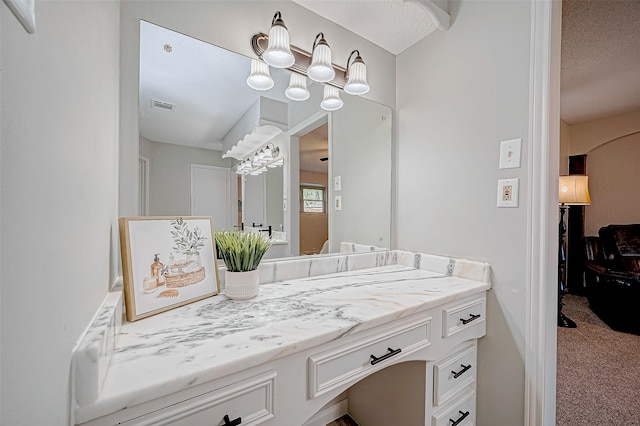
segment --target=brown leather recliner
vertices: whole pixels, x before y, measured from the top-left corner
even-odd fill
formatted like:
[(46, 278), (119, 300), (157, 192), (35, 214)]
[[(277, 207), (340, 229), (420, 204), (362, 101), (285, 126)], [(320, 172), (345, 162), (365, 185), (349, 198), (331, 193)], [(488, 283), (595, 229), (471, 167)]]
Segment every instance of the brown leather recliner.
[(591, 309), (614, 330), (622, 331), (640, 335), (640, 224), (610, 225), (600, 228), (598, 237), (585, 237), (586, 251), (585, 279), (587, 296)]

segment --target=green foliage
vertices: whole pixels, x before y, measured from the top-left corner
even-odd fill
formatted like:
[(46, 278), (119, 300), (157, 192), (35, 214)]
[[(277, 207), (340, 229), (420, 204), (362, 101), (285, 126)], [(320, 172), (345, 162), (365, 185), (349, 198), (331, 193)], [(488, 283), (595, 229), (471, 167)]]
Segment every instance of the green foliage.
[(262, 233), (250, 233), (233, 230), (228, 231), (220, 231), (215, 233), (215, 240), (218, 257), (224, 260), (227, 270), (231, 272), (244, 272), (254, 270), (258, 268), (259, 263), (271, 244), (270, 238)]
[(173, 248), (174, 251), (187, 255), (198, 254), (200, 249), (204, 248), (206, 237), (202, 235), (201, 231), (198, 226), (195, 226), (192, 232), (182, 218), (177, 218), (176, 220), (172, 220), (170, 223), (173, 228), (171, 232), (175, 245)]

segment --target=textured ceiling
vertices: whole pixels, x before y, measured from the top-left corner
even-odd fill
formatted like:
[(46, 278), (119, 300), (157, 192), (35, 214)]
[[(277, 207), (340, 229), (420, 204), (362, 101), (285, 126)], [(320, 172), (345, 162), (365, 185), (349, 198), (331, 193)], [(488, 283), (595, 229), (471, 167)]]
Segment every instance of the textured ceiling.
[(574, 124), (620, 113), (640, 107), (640, 0), (563, 0), (561, 84), (561, 118), (570, 124)]
[(439, 7), (427, 2), (422, 2), (418, 0), (292, 0), (321, 16), (342, 26), (390, 52), (397, 55), (438, 28), (440, 23), (433, 13), (429, 12), (430, 7)]

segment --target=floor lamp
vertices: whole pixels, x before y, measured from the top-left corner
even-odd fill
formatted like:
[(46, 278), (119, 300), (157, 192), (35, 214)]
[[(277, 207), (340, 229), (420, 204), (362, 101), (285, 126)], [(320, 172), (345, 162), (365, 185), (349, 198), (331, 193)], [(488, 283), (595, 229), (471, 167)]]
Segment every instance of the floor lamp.
[(584, 175), (559, 176), (559, 198), (560, 212), (559, 235), (558, 283), (558, 326), (572, 328), (577, 327), (576, 323), (562, 313), (563, 304), (562, 299), (566, 289), (566, 253), (564, 247), (566, 228), (564, 216), (569, 205), (589, 205), (591, 201), (588, 189), (588, 176)]

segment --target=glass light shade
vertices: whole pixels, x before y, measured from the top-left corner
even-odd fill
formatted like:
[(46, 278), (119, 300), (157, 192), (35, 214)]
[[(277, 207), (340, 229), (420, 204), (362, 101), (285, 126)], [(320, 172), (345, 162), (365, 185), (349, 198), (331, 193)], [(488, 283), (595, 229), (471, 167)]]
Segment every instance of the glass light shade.
[(285, 95), (290, 99), (296, 101), (304, 101), (310, 97), (310, 93), (307, 87), (307, 80), (305, 76), (296, 73), (292, 73), (290, 79), (290, 83), (288, 87), (285, 91)]
[(319, 82), (327, 82), (333, 80), (335, 77), (335, 71), (332, 65), (330, 48), (323, 37), (318, 43), (313, 50), (311, 63), (307, 70), (307, 75), (313, 80)]
[(349, 73), (348, 80), (344, 87), (344, 91), (349, 94), (356, 95), (361, 95), (370, 91), (370, 87), (367, 81), (366, 74), (367, 73), (366, 66), (361, 57), (357, 56), (353, 63), (350, 66), (348, 71)]
[(260, 150), (258, 153), (258, 157), (260, 161), (263, 161), (265, 157), (265, 153), (264, 150)]
[(323, 110), (330, 111), (334, 111), (339, 109), (343, 106), (343, 102), (339, 94), (339, 89), (333, 86), (325, 85), (324, 88), (324, 97), (320, 105)]
[(591, 201), (588, 189), (588, 176), (582, 175), (570, 175), (566, 176), (560, 176), (559, 181), (559, 203), (566, 205), (590, 205)]
[(267, 147), (263, 150), (264, 152), (264, 160), (269, 161), (273, 160), (272, 151), (269, 147)]
[(295, 63), (295, 59), (290, 49), (289, 33), (282, 19), (278, 17), (273, 23), (268, 36), (268, 46), (262, 56), (263, 60), (269, 65), (275, 68), (287, 68), (291, 66)]
[(261, 164), (261, 162), (259, 158), (259, 155), (256, 153), (253, 157), (252, 162), (252, 166), (257, 166)]
[(251, 63), (251, 71), (249, 76), (246, 81), (248, 86), (256, 90), (263, 91), (271, 89), (274, 85), (274, 80), (271, 78), (268, 65), (264, 62), (253, 59)]

